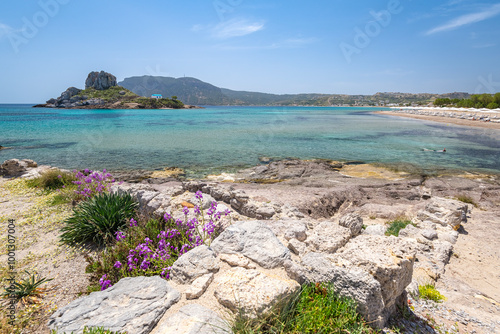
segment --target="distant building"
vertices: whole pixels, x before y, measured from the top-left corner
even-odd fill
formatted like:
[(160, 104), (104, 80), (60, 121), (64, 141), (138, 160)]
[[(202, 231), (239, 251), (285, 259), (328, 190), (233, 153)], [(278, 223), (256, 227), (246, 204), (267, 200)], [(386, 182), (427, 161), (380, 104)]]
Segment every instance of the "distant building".
[(162, 95), (160, 94), (153, 94), (152, 93), (151, 98), (159, 99), (162, 99)]

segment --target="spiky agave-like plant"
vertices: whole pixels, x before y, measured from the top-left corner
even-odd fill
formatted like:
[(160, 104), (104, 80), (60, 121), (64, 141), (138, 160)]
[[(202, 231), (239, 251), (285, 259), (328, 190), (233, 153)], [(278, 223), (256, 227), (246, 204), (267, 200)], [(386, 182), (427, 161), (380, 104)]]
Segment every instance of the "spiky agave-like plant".
[(130, 194), (102, 193), (78, 204), (74, 209), (73, 215), (65, 221), (65, 225), (61, 230), (62, 234), (59, 238), (63, 243), (74, 246), (90, 243), (100, 246), (108, 244), (114, 239), (116, 232), (125, 229), (129, 220), (134, 216), (138, 205)]

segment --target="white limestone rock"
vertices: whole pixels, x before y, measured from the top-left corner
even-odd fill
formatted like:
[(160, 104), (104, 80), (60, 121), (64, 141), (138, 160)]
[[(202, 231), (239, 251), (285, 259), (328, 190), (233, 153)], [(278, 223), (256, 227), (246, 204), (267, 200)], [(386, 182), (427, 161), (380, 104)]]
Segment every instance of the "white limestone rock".
[(232, 332), (228, 325), (227, 321), (224, 320), (213, 311), (205, 307), (198, 304), (190, 304), (183, 307), (176, 313), (168, 318), (155, 328), (152, 334), (228, 334)]
[(202, 296), (212, 281), (213, 281), (214, 275), (213, 273), (209, 273), (195, 279), (186, 291), (185, 293), (186, 295), (186, 299), (190, 300), (191, 299), (196, 299)]
[(171, 272), (171, 276), (174, 281), (179, 284), (189, 284), (199, 277), (211, 273), (217, 273), (220, 267), (214, 251), (206, 245), (201, 245), (187, 252), (177, 259), (172, 266)]
[(275, 268), (282, 265), (285, 260), (290, 258), (290, 251), (281, 243), (273, 232), (268, 228), (264, 222), (260, 221), (243, 221), (230, 226), (213, 241), (211, 246), (216, 253), (221, 254), (240, 254), (247, 257), (263, 267), (269, 269)]
[(214, 293), (216, 298), (220, 304), (228, 308), (234, 312), (241, 310), (248, 316), (253, 317), (267, 311), (274, 305), (281, 300), (298, 290), (300, 286), (296, 281), (272, 277), (253, 269), (246, 269), (239, 267), (234, 267), (218, 276), (215, 281), (217, 285)]
[(315, 252), (333, 253), (343, 246), (348, 242), (351, 237), (351, 231), (349, 228), (343, 227), (333, 222), (329, 221), (325, 221), (316, 226), (312, 231), (306, 241), (306, 243), (311, 250)]
[(61, 333), (82, 333), (85, 326), (92, 327), (103, 327), (112, 331), (126, 332), (130, 334), (146, 334), (151, 332), (165, 312), (180, 299), (180, 293), (171, 287), (168, 282), (158, 276), (152, 277), (131, 277), (123, 278), (113, 286), (103, 291), (94, 292), (89, 295), (75, 300), (55, 312), (48, 321), (48, 328), (57, 330)]

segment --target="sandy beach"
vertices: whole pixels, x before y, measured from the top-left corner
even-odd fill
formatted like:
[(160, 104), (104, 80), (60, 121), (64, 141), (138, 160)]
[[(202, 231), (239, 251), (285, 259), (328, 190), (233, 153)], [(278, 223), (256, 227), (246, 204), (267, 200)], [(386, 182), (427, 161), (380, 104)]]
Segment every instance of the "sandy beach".
[[(500, 129), (500, 122), (497, 123), (492, 121), (484, 121), (476, 119), (474, 120), (466, 118), (463, 119), (458, 117), (472, 114), (472, 115), (476, 114), (479, 116), (492, 118), (496, 116), (496, 117), (500, 117), (498, 113), (490, 112), (492, 113), (479, 113), (456, 111), (446, 111), (444, 110), (437, 113), (439, 114), (434, 116), (432, 112), (426, 111), (425, 114), (418, 114), (414, 111), (406, 110), (396, 110), (392, 111), (377, 111), (373, 113), (383, 115), (404, 117), (424, 120), (450, 124), (464, 126), (468, 126), (484, 128), (495, 129)], [(451, 117), (440, 115), (444, 113), (453, 113), (457, 115), (455, 117)]]

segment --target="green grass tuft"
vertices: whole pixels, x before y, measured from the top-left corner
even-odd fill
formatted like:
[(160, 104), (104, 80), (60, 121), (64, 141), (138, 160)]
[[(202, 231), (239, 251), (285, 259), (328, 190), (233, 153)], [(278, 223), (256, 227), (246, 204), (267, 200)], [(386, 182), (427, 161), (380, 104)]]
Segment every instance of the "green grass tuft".
[(438, 303), (443, 301), (447, 298), (441, 294), (435, 287), (433, 284), (426, 284), (424, 285), (420, 285), (418, 286), (420, 298), (434, 301)]
[(137, 208), (137, 204), (129, 194), (122, 195), (116, 194), (102, 193), (86, 201), (80, 203), (73, 211), (73, 215), (65, 221), (65, 225), (61, 230), (62, 233), (60, 237), (62, 242), (73, 246), (82, 245), (90, 242), (100, 246), (111, 243), (115, 237), (115, 233), (126, 228), (129, 219), (133, 217)]
[(9, 287), (5, 288), (5, 291), (0, 295), (6, 299), (14, 299), (16, 303), (20, 302), (25, 305), (35, 303), (46, 291), (46, 289), (39, 287), (43, 284), (48, 282), (52, 280), (52, 279), (43, 278), (35, 273), (31, 273), (25, 270), (26, 276), (25, 278), (13, 283)]
[(69, 186), (70, 187), (74, 186), (73, 181), (77, 181), (73, 173), (65, 172), (58, 169), (51, 169), (42, 173), (41, 176), (33, 179), (27, 180), (26, 183), (29, 187), (36, 188), (40, 188), (48, 190), (54, 190)]
[(386, 231), (384, 235), (389, 236), (393, 235), (397, 237), (399, 234), (400, 230), (411, 224), (415, 226), (415, 224), (409, 219), (405, 217), (401, 217), (387, 223), (389, 226)]
[(470, 197), (465, 195), (461, 195), (456, 197), (457, 200), (462, 202), (465, 203), (470, 204), (477, 208), (478, 206), (478, 204)]
[(333, 284), (316, 284), (306, 284), (296, 293), (275, 306), (272, 310), (252, 320), (241, 313), (237, 315), (232, 325), (232, 329), (234, 333), (335, 333), (374, 333), (373, 329), (369, 327), (356, 310), (357, 306), (356, 302), (352, 299), (340, 296), (334, 291)]

